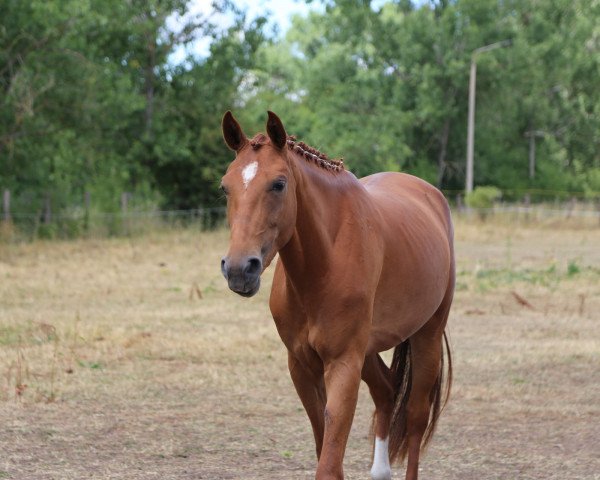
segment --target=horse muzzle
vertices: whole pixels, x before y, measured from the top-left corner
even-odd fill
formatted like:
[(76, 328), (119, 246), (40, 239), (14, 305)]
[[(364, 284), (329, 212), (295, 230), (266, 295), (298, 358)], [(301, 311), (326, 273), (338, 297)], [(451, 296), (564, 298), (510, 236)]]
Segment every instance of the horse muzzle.
[(233, 259), (230, 257), (223, 257), (221, 261), (221, 270), (228, 283), (229, 288), (234, 292), (245, 297), (251, 297), (257, 293), (260, 287), (260, 278), (263, 268), (263, 264), (261, 258), (254, 256), (248, 256), (237, 259)]

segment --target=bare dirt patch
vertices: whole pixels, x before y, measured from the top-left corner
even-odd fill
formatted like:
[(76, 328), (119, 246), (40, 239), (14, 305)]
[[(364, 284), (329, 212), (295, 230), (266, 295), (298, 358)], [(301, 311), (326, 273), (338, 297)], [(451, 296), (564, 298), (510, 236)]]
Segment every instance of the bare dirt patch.
[[(186, 231), (141, 238), (0, 246), (0, 479), (313, 479), (315, 463), (311, 430), (286, 370), (286, 354), (267, 310), (270, 270), (257, 297), (244, 300), (229, 292), (219, 273), (219, 260), (227, 241), (227, 232), (201, 233)], [(458, 289), (449, 325), (456, 369), (453, 395), (432, 444), (422, 462), (422, 479), (600, 479), (600, 401), (600, 230), (521, 227), (461, 222), (457, 225)], [(368, 433), (372, 404), (363, 385), (345, 463), (348, 479), (368, 479), (371, 450)], [(394, 478), (403, 478), (403, 468), (397, 467)], [(519, 302), (516, 294), (531, 306)]]

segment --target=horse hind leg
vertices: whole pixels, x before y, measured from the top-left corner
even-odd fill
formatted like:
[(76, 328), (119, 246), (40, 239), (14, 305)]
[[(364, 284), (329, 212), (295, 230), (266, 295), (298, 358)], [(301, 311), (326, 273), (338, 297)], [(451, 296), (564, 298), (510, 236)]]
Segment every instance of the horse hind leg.
[[(441, 308), (427, 323), (427, 324), (396, 349), (392, 366), (396, 377), (396, 403), (392, 420), (390, 453), (393, 459), (403, 460), (408, 455), (406, 480), (417, 480), (420, 453), (432, 436), (440, 413), (449, 393), (452, 372), (450, 354), (444, 330), (449, 308)], [(444, 369), (443, 352), (444, 342), (448, 356), (448, 377), (444, 394), (443, 390), (443, 379)]]
[(428, 442), (432, 435), (439, 416), (442, 405), (441, 393), (442, 383), (442, 355), (441, 348), (431, 349), (431, 345), (424, 344), (420, 339), (411, 340), (411, 348), (414, 362), (412, 387), (407, 406), (407, 436), (408, 456), (406, 480), (416, 480), (418, 476), (419, 457), (421, 450)]
[(391, 480), (391, 471), (388, 446), (389, 442), (389, 431), (392, 413), (394, 406), (394, 399), (393, 376), (391, 371), (377, 353), (366, 357), (363, 367), (361, 376), (368, 386), (376, 408), (373, 419), (374, 445), (373, 464), (370, 472), (372, 480)]

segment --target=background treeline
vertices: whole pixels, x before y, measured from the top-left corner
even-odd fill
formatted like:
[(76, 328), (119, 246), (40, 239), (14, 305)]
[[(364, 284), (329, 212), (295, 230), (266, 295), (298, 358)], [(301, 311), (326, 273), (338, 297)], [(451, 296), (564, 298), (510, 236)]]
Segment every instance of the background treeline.
[[(285, 37), (274, 35), (264, 18), (249, 18), (230, 1), (215, 1), (209, 13), (190, 15), (187, 0), (0, 0), (0, 189), (11, 191), (11, 210), (42, 216), (88, 209), (104, 213), (119, 210), (123, 192), (129, 192), (130, 208), (184, 209), (221, 206), (217, 184), (232, 156), (221, 141), (220, 120), (224, 110), (233, 109), (249, 134), (263, 129), (267, 108), (276, 111), (293, 134), (333, 156), (343, 156), (350, 169), (360, 176), (379, 170), (400, 170), (419, 175), (451, 193), (464, 189), (469, 66), (473, 49), (510, 38), (513, 45), (478, 56), (475, 185), (496, 185), (510, 199), (529, 189), (540, 198), (569, 191), (593, 198), (600, 193), (600, 2), (589, 0), (440, 0), (431, 2), (347, 0), (327, 1), (324, 8), (304, 18), (296, 17)], [(203, 37), (211, 40), (208, 55), (174, 62), (172, 52)], [(536, 173), (532, 179), (528, 173), (529, 131), (536, 134)], [(223, 15), (231, 19), (228, 27), (221, 27)]]

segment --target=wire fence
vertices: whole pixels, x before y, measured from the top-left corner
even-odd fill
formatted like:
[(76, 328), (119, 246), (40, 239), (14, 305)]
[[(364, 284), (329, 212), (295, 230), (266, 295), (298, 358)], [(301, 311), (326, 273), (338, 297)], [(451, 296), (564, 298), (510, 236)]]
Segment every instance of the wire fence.
[(563, 203), (541, 204), (524, 204), (498, 203), (489, 208), (472, 208), (460, 206), (454, 208), (454, 216), (461, 218), (471, 219), (475, 218), (482, 221), (490, 220), (511, 222), (517, 224), (535, 224), (552, 226), (556, 225), (575, 226), (593, 228), (600, 228), (600, 202), (583, 202), (571, 200)]
[(79, 209), (54, 213), (50, 218), (42, 212), (11, 212), (10, 217), (2, 219), (0, 231), (0, 241), (14, 240), (18, 241), (40, 239), (64, 239), (86, 237), (105, 237), (136, 236), (151, 232), (181, 228), (195, 229), (200, 231), (209, 230), (225, 226), (226, 222), (226, 207), (214, 207), (183, 210), (132, 210), (113, 212), (90, 211)]
[[(136, 236), (151, 232), (184, 228), (204, 231), (226, 226), (226, 207), (213, 207), (182, 210), (132, 210), (113, 212), (88, 211), (81, 209), (54, 213), (51, 218), (46, 217), (43, 212), (11, 212), (10, 217), (0, 221), (0, 241), (24, 241), (38, 239), (62, 239), (86, 237), (103, 237)], [(572, 199), (566, 202), (534, 204), (498, 203), (489, 208), (470, 208), (459, 202), (452, 205), (453, 213), (456, 219), (483, 221), (500, 221), (517, 224), (535, 224), (553, 226), (558, 224), (590, 228), (600, 228), (600, 202), (580, 201)]]
[[(90, 218), (101, 219), (119, 218), (124, 219), (149, 218), (157, 218), (165, 220), (181, 218), (192, 219), (203, 219), (211, 215), (224, 216), (226, 211), (226, 207), (217, 207), (213, 208), (205, 208), (181, 210), (156, 210), (138, 211), (116, 212), (97, 212), (87, 213), (83, 211), (65, 212), (57, 213), (53, 214), (52, 219), (57, 221), (66, 220), (78, 220), (83, 221), (86, 217)], [(42, 213), (23, 213), (17, 212), (10, 215), (14, 220), (43, 220)]]
[(557, 217), (566, 219), (575, 218), (585, 218), (600, 219), (600, 205), (593, 209), (588, 205), (583, 206), (571, 203), (563, 206), (563, 208), (534, 205), (521, 205), (499, 204), (487, 209), (481, 208), (477, 209), (477, 214), (493, 214), (497, 215), (504, 214), (510, 214), (514, 216), (523, 216), (527, 218), (542, 220), (545, 218), (555, 218)]

